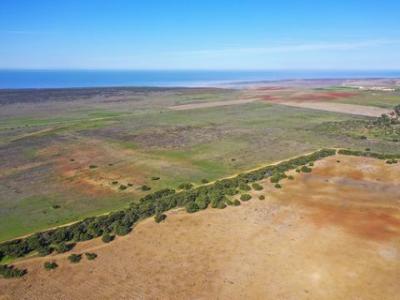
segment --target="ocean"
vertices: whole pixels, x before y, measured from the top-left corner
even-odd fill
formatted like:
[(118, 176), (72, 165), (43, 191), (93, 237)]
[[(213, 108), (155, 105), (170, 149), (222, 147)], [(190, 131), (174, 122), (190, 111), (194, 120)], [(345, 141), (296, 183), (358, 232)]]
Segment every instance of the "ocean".
[(232, 83), (254, 81), (267, 81), (291, 79), (332, 79), (355, 78), (400, 78), (400, 71), (281, 71), (179, 71), (136, 71), (69, 70), (0, 70), (0, 89), (44, 88), (119, 87), (153, 87), (157, 86), (162, 87), (170, 87), (179, 86), (183, 87), (206, 86), (213, 86)]

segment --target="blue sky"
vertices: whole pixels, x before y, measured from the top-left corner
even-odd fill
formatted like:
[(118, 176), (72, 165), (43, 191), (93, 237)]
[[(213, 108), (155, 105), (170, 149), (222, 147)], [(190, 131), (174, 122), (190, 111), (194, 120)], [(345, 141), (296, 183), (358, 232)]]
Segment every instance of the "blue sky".
[(57, 69), (351, 69), (400, 69), (400, 0), (339, 0), (265, 1), (249, 0), (237, 1), (213, 0), (192, 1), (84, 0), (1, 0), (0, 5), (0, 68)]

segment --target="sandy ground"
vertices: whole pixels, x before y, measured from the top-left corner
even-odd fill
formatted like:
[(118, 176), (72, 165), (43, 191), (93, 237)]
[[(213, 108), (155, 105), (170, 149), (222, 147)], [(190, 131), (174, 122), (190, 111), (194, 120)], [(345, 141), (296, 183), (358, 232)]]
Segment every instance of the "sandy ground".
[(187, 110), (203, 108), (217, 107), (221, 106), (238, 105), (249, 103), (256, 101), (256, 99), (241, 99), (241, 100), (221, 101), (198, 103), (189, 104), (179, 105), (169, 107), (170, 109), (175, 110)]
[(313, 102), (293, 101), (280, 101), (275, 103), (288, 106), (304, 108), (327, 111), (356, 115), (360, 115), (372, 117), (377, 117), (383, 114), (390, 114), (391, 110), (375, 107), (349, 104), (326, 102), (319, 102), (311, 101)]
[(100, 256), (94, 261), (83, 260), (78, 264), (70, 264), (66, 258), (68, 254), (51, 257), (59, 264), (58, 270), (45, 271), (41, 265), (50, 258), (35, 258), (19, 263), (30, 271), (23, 279), (0, 280), (0, 299), (351, 299), (398, 299), (400, 292), (400, 187), (399, 183), (400, 165), (387, 165), (382, 161), (365, 158), (338, 156), (319, 161), (311, 174), (294, 174), (295, 180), (282, 182), (283, 189), (275, 189), (268, 181), (264, 182), (265, 190), (253, 194), (265, 194), (267, 199), (263, 201), (254, 198), (238, 207), (229, 207), (223, 210), (210, 209), (194, 214), (187, 214), (181, 210), (170, 212), (165, 222), (157, 224), (151, 219), (141, 222), (132, 233), (109, 244), (96, 240), (79, 244), (74, 252), (94, 251)]

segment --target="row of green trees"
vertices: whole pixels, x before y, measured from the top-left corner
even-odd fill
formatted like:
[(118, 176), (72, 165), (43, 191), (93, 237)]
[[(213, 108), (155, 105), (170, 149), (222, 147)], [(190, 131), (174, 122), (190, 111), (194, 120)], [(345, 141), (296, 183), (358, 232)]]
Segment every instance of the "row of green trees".
[[(104, 242), (110, 242), (115, 235), (124, 235), (129, 233), (135, 223), (142, 219), (157, 215), (157, 221), (162, 221), (164, 212), (177, 207), (185, 207), (187, 211), (192, 213), (207, 208), (209, 205), (214, 208), (223, 208), (227, 205), (239, 205), (235, 203), (230, 203), (226, 196), (237, 194), (239, 189), (248, 191), (249, 184), (277, 174), (282, 174), (288, 170), (295, 169), (308, 163), (336, 154), (336, 150), (330, 149), (323, 149), (312, 154), (303, 156), (245, 173), (232, 178), (220, 180), (212, 184), (192, 188), (178, 192), (172, 189), (164, 189), (147, 195), (138, 202), (132, 203), (127, 209), (96, 217), (92, 217), (70, 225), (34, 234), (28, 237), (6, 242), (0, 244), (0, 260), (3, 256), (16, 257), (21, 257), (32, 252), (37, 252), (45, 256), (54, 250), (67, 252), (74, 243), (88, 240), (102, 236)], [(188, 184), (185, 188), (189, 188)]]
[(343, 155), (360, 156), (375, 158), (383, 160), (389, 159), (393, 159), (400, 158), (400, 154), (386, 154), (376, 153), (368, 151), (351, 150), (347, 149), (342, 149), (338, 150), (338, 153)]

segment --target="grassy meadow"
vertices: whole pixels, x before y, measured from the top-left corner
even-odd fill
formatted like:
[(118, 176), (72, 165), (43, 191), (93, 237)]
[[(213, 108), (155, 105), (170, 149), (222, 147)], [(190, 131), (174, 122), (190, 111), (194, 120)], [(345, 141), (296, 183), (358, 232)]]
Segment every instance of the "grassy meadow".
[[(354, 149), (370, 149), (377, 152), (400, 152), (400, 144), (371, 135), (366, 139), (360, 139), (357, 134), (352, 135), (331, 124), (347, 124), (369, 120), (364, 117), (283, 106), (263, 101), (237, 105), (177, 111), (168, 108), (172, 106), (182, 104), (245, 99), (253, 94), (245, 90), (204, 88), (200, 89), (123, 89), (73, 90), (73, 94), (65, 90), (48, 92), (41, 90), (21, 94), (0, 92), (0, 241), (6, 240), (50, 227), (57, 226), (86, 217), (122, 208), (149, 192), (142, 186), (148, 186), (152, 191), (166, 187), (175, 188), (181, 183), (190, 182), (199, 185), (202, 179), (214, 180), (265, 164), (325, 147), (350, 147)], [(400, 102), (399, 95), (376, 96), (371, 92), (360, 92), (359, 96), (336, 100), (349, 103), (387, 107)]]

